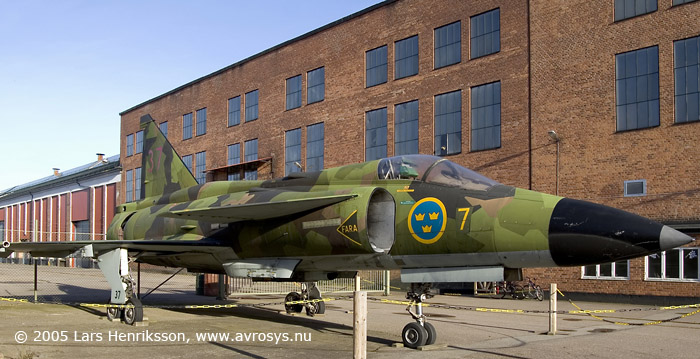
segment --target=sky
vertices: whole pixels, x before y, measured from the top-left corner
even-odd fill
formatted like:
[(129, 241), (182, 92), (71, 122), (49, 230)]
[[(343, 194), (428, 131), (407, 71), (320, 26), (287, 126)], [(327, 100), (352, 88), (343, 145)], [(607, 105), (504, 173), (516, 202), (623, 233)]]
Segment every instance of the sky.
[(276, 0), (247, 1), (229, 0), (160, 0), (148, 1), (126, 0), (60, 0), (0, 0), (0, 191), (51, 175), (54, 167), (64, 171), (97, 160), (96, 152), (111, 156), (119, 153), (120, 112), (269, 48), (375, 4), (381, 0), (353, 0), (349, 1), (319, 0), (288, 1)]

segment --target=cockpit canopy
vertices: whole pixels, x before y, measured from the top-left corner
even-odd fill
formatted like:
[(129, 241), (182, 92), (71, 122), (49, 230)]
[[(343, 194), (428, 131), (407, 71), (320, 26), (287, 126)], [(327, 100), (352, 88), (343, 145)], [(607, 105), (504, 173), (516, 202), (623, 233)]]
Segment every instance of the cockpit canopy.
[(378, 168), (378, 179), (414, 179), (429, 183), (434, 183), (454, 187), (458, 187), (472, 190), (485, 191), (499, 183), (480, 174), (441, 157), (425, 155), (405, 155), (386, 158), (379, 161)]

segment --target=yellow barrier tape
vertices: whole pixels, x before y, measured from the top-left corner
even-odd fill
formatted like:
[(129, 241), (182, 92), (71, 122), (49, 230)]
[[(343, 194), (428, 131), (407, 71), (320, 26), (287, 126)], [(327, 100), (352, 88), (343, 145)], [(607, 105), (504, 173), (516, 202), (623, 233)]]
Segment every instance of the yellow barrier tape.
[(302, 304), (309, 303), (324, 302), (336, 300), (332, 298), (322, 298), (320, 299), (305, 300), (293, 301), (286, 302), (283, 304), (288, 305)]
[(395, 300), (381, 299), (380, 302), (383, 303), (393, 304), (408, 305), (412, 304), (414, 305), (418, 305), (426, 307), (431, 306), (430, 304), (426, 303), (419, 303), (407, 301), (399, 301)]
[[(565, 296), (558, 288), (557, 290), (558, 294), (567, 299), (572, 305), (578, 309), (578, 311), (569, 311), (568, 314), (585, 314), (601, 321), (617, 325), (628, 326), (635, 325), (642, 326), (655, 325), (680, 319), (685, 318), (700, 313), (700, 309), (693, 312), (684, 314), (680, 316), (669, 319), (640, 323), (632, 323), (620, 322), (607, 319), (595, 315), (593, 314), (608, 313), (630, 312), (630, 309), (622, 310), (583, 310), (570, 299)], [(670, 306), (658, 308), (658, 310), (687, 309), (690, 308), (699, 308), (700, 304), (690, 304), (692, 305)]]
[(29, 303), (30, 302), (26, 299), (8, 298), (0, 297), (0, 301), (15, 302)]
[(517, 309), (511, 310), (512, 309), (507, 309), (487, 308), (475, 308), (476, 311), (483, 312), (484, 312), (505, 313), (522, 314), (526, 313), (526, 311)]

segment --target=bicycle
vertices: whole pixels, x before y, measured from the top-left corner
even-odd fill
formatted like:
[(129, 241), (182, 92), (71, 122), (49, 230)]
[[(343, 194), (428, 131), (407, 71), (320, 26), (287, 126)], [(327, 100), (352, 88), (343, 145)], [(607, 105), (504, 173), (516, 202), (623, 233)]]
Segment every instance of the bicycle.
[(514, 299), (525, 299), (525, 293), (522, 286), (515, 284), (511, 282), (505, 282), (501, 281), (503, 282), (498, 282), (496, 289), (496, 293), (502, 295), (501, 298), (502, 299), (509, 295)]
[(523, 286), (523, 292), (525, 297), (527, 297), (541, 301), (543, 301), (544, 297), (543, 291), (540, 286), (535, 284), (532, 278), (525, 278), (527, 279), (527, 283)]

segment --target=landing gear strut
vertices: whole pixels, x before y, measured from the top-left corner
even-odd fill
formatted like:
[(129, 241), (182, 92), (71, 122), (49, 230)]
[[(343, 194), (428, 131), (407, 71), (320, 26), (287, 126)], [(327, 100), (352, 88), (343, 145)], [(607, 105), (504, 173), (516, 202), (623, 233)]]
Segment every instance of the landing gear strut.
[[(402, 338), (404, 346), (415, 349), (421, 346), (434, 344), (437, 337), (437, 333), (435, 328), (432, 324), (427, 322), (423, 312), (422, 303), (426, 300), (434, 296), (430, 293), (431, 283), (411, 283), (411, 290), (407, 293), (406, 297), (410, 302), (406, 309), (415, 321), (408, 324), (402, 329)], [(415, 306), (415, 314), (412, 308)]]
[(321, 300), (321, 294), (317, 287), (315, 282), (306, 282), (301, 284), (302, 290), (301, 294), (297, 292), (290, 292), (285, 298), (285, 302), (294, 302), (299, 301), (318, 300), (314, 302), (290, 304), (285, 304), (285, 309), (287, 313), (301, 313), (305, 308), (307, 316), (312, 317), (317, 314), (325, 314), (325, 302)]
[(118, 318), (130, 325), (143, 321), (143, 308), (141, 302), (134, 295), (134, 290), (135, 282), (130, 274), (128, 266), (128, 251), (125, 249), (115, 249), (98, 256), (98, 264), (101, 270), (111, 287), (110, 304), (125, 305), (127, 306), (122, 308), (116, 307), (111, 307), (107, 308), (107, 318), (114, 321)]

